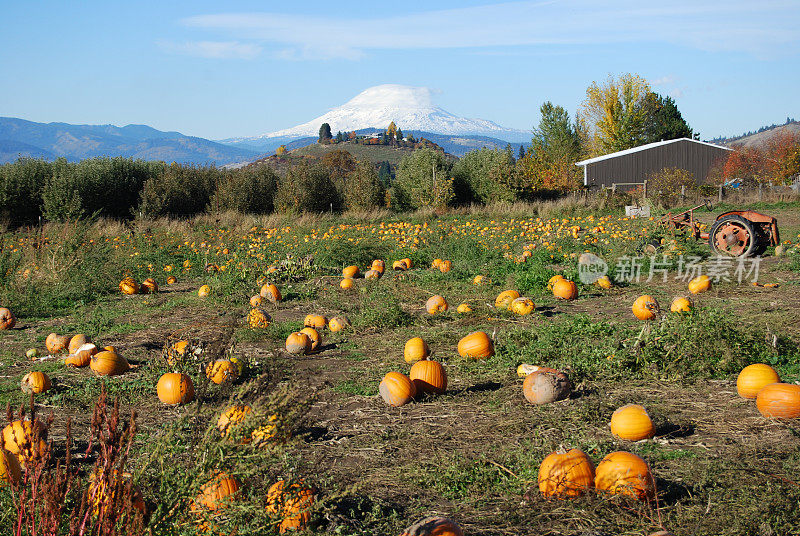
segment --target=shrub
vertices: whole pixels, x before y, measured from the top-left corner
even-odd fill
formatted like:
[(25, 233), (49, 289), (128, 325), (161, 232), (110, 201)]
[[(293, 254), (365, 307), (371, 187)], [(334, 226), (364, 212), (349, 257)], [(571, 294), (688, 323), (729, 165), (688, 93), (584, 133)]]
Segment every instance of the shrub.
[(347, 210), (366, 210), (376, 208), (382, 205), (384, 197), (384, 190), (377, 172), (372, 164), (365, 162), (358, 162), (356, 168), (346, 176), (344, 188), (344, 199)]
[(310, 165), (304, 162), (289, 169), (284, 177), (280, 180), (275, 198), (275, 209), (282, 213), (324, 212), (330, 209), (339, 210), (341, 206), (339, 196), (327, 171), (323, 167)]
[(263, 165), (262, 166), (242, 168), (228, 173), (220, 180), (211, 202), (211, 207), (217, 211), (233, 210), (242, 213), (263, 214), (272, 213), (274, 206), (274, 199), (277, 189), (278, 177), (270, 167)]
[(648, 195), (666, 207), (676, 205), (681, 199), (681, 192), (683, 186), (687, 195), (696, 191), (697, 185), (693, 174), (686, 170), (675, 168), (666, 168), (651, 175), (648, 179)]
[(406, 208), (417, 209), (425, 206), (444, 207), (451, 203), (454, 198), (453, 180), (450, 176), (450, 165), (446, 160), (443, 153), (432, 149), (420, 149), (403, 158), (398, 168), (397, 177), (393, 186), (396, 194), (392, 197), (407, 206), (398, 206), (398, 208)]
[(216, 168), (207, 166), (184, 165), (172, 163), (160, 173), (150, 178), (145, 182), (141, 193), (139, 209), (142, 216), (152, 218), (167, 216), (192, 216), (203, 212), (208, 205), (215, 190), (216, 183), (220, 173)]
[(15, 162), (0, 166), (0, 219), (9, 225), (16, 226), (35, 223), (41, 214), (41, 197), (44, 184), (52, 172), (53, 164), (40, 159), (22, 158)]

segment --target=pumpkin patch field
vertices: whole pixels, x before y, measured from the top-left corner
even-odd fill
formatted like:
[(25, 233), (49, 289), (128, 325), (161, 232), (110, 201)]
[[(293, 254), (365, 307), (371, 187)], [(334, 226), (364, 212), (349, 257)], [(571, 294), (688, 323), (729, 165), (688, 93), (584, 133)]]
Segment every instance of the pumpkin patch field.
[[(522, 206), (437, 213), (249, 217), (240, 215), (203, 216), (190, 221), (78, 222), (5, 232), (0, 239), (0, 402), (8, 408), (0, 426), (0, 534), (260, 535), (264, 534), (413, 535), (652, 535), (800, 535), (800, 203), (779, 203), (758, 208), (779, 218), (783, 244), (756, 261), (713, 258), (706, 244), (668, 233), (651, 218), (629, 219), (610, 209), (592, 214), (580, 207), (536, 215)], [(589, 253), (605, 262), (608, 277), (584, 284), (580, 268)]]

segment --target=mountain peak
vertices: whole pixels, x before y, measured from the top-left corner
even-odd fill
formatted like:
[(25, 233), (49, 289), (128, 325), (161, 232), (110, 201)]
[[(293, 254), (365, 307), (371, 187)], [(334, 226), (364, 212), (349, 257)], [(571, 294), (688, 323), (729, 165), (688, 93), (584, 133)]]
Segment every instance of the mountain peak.
[(493, 137), (508, 141), (528, 141), (531, 137), (529, 132), (506, 128), (488, 120), (464, 118), (450, 113), (435, 104), (433, 97), (436, 92), (426, 87), (418, 87), (395, 84), (385, 84), (368, 88), (345, 103), (310, 121), (291, 128), (265, 134), (252, 138), (241, 138), (223, 141), (227, 143), (253, 141), (279, 137), (288, 139), (317, 136), (321, 125), (328, 122), (333, 133), (339, 131), (346, 132), (370, 128), (384, 129), (393, 121), (403, 132), (420, 131), (451, 135), (477, 135)]

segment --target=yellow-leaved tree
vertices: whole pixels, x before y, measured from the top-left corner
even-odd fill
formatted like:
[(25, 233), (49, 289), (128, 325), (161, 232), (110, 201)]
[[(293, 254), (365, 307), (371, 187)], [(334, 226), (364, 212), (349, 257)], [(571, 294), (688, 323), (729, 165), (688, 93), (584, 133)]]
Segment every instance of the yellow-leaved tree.
[(581, 107), (578, 117), (586, 136), (586, 144), (592, 156), (597, 156), (634, 147), (644, 142), (648, 115), (644, 105), (646, 97), (651, 91), (649, 83), (639, 75), (626, 73), (616, 78), (610, 74), (605, 83), (601, 84), (594, 82), (586, 89), (586, 98)]

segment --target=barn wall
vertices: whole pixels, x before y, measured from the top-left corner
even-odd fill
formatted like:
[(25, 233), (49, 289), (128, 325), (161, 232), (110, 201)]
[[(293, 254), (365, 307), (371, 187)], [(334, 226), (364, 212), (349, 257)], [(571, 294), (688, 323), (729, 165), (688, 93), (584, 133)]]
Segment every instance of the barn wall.
[(677, 142), (671, 143), (600, 161), (595, 163), (587, 164), (586, 176), (588, 180), (588, 185), (593, 185), (609, 187), (614, 183), (643, 182), (651, 175), (665, 168), (672, 167), (688, 170), (698, 183), (704, 183), (711, 168), (719, 159), (727, 157), (730, 152), (726, 150), (687, 140)]

